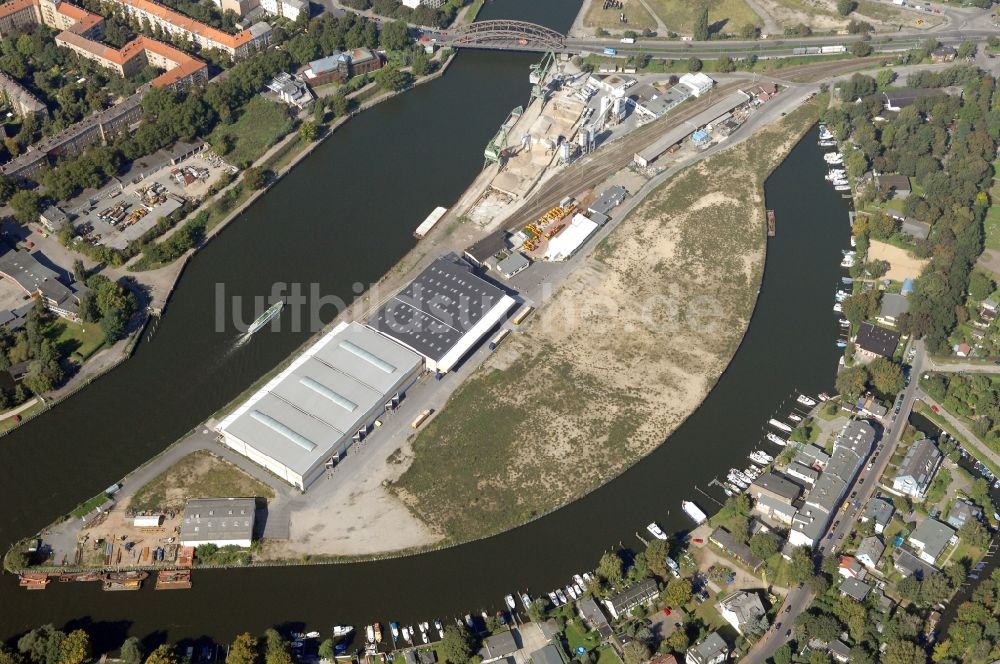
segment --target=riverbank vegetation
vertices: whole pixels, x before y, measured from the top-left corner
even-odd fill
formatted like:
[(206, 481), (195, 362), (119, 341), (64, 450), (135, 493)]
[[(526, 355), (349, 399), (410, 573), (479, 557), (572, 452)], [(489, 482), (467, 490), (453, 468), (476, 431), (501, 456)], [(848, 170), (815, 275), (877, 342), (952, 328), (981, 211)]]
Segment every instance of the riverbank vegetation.
[(413, 442), (414, 460), (393, 488), (419, 518), (453, 542), (491, 535), (533, 519), (598, 487), (653, 450), (698, 406), (737, 349), (755, 302), (763, 265), (763, 180), (816, 118), (828, 98), (823, 94), (745, 142), (684, 171), (657, 189), (612, 231), (546, 307), (457, 390), (446, 405)]
[(135, 511), (155, 510), (160, 511), (182, 509), (189, 498), (220, 496), (231, 496), (273, 498), (275, 493), (267, 484), (252, 477), (233, 464), (205, 450), (201, 450), (189, 454), (139, 489), (131, 498), (129, 508)]
[[(857, 148), (846, 161), (851, 177), (859, 177), (870, 169), (881, 174), (896, 173), (909, 177), (914, 184), (912, 193), (901, 201), (901, 214), (931, 226), (928, 238), (912, 240), (916, 257), (930, 259), (915, 284), (908, 311), (900, 316), (898, 328), (904, 334), (923, 339), (930, 353), (938, 353), (949, 349), (949, 336), (968, 316), (965, 306), (973, 266), (982, 249), (984, 219), (990, 202), (986, 193), (993, 181), (992, 166), (1000, 133), (1000, 110), (995, 102), (995, 80), (972, 66), (962, 65), (936, 72), (919, 72), (907, 77), (908, 88), (942, 91), (921, 96), (895, 116), (876, 123), (873, 117), (882, 110), (881, 100), (873, 94), (878, 87), (876, 80), (858, 74), (842, 87), (842, 99), (862, 98), (862, 102), (832, 108), (824, 114), (829, 126), (841, 140), (850, 140)], [(858, 203), (863, 210), (883, 205), (891, 195), (880, 190), (870, 178), (859, 194)], [(873, 225), (858, 228), (858, 246), (867, 246), (870, 235), (891, 236), (900, 223), (887, 217), (879, 217), (889, 227), (882, 231)], [(941, 88), (960, 85), (963, 95), (949, 95)]]

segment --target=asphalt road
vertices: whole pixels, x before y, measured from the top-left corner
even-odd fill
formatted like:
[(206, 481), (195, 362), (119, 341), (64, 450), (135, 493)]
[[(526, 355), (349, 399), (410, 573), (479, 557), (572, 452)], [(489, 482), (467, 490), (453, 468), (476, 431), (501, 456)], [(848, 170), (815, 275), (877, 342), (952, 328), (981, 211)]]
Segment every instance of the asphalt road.
[[(849, 489), (849, 508), (834, 515), (834, 523), (817, 548), (818, 558), (836, 552), (874, 492), (878, 479), (885, 470), (893, 454), (916, 397), (918, 378), (923, 368), (924, 352), (922, 342), (915, 342), (916, 351), (910, 369), (911, 381), (901, 394), (902, 400), (898, 415), (890, 411), (881, 437), (869, 462), (861, 471)], [(780, 646), (791, 640), (794, 618), (807, 608), (812, 599), (812, 593), (804, 586), (789, 592), (779, 613), (775, 625), (742, 660), (746, 664), (761, 664), (771, 657)]]

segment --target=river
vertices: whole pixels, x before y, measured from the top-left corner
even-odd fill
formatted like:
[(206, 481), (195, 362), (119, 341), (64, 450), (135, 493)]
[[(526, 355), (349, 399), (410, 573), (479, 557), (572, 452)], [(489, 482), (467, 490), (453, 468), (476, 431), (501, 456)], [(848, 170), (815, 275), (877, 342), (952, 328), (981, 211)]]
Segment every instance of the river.
[[(151, 342), (141, 344), (132, 360), (0, 442), (0, 550), (111, 484), (224, 405), (301, 344), (308, 333), (263, 333), (238, 351), (231, 351), (235, 332), (214, 332), (215, 284), (246, 298), (268, 294), (274, 281), (318, 283), (324, 292), (350, 298), (354, 283), (372, 283), (412, 246), (411, 230), (436, 205), (451, 205), (481, 168), (482, 149), (512, 106), (528, 101), (528, 65), (538, 58), (524, 54), (464, 52), (445, 76), (380, 105), (352, 120), (191, 261)], [(838, 264), (849, 234), (846, 203), (827, 185), (814, 131), (793, 150), (767, 183), (767, 206), (776, 210), (778, 234), (769, 244), (762, 294), (742, 346), (709, 398), (669, 440), (649, 457), (601, 489), (543, 519), (487, 540), (409, 558), (346, 565), (197, 572), (193, 590), (172, 592), (102, 593), (95, 584), (59, 584), (39, 593), (21, 592), (10, 574), (0, 579), (0, 638), (9, 639), (38, 624), (89, 628), (98, 650), (115, 647), (130, 633), (148, 640), (229, 639), (239, 631), (261, 632), (270, 625), (304, 623), (327, 634), (330, 624), (396, 619), (412, 622), (498, 607), (505, 592), (527, 588), (536, 594), (566, 582), (572, 573), (593, 567), (602, 551), (617, 545), (636, 546), (634, 533), (654, 518), (669, 531), (688, 527), (679, 502), (692, 498), (708, 510), (715, 506), (696, 490), (761, 446), (763, 423), (796, 388), (814, 394), (832, 385), (837, 357), (833, 292), (841, 274)], [(480, 18), (516, 17), (567, 30), (579, 5), (578, 0), (492, 0)]]

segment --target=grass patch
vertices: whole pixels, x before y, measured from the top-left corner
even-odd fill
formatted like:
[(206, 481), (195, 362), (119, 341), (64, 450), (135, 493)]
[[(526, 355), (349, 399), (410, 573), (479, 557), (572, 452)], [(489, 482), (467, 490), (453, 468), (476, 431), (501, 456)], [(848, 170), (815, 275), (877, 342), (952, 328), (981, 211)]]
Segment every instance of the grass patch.
[(292, 129), (293, 122), (286, 107), (269, 101), (258, 95), (249, 101), (243, 113), (235, 123), (219, 125), (212, 133), (209, 140), (212, 145), (217, 145), (227, 137), (233, 144), (232, 149), (224, 156), (228, 161), (242, 167), (255, 161), (269, 148)]
[[(708, 0), (710, 32), (737, 32), (744, 24), (751, 24), (759, 27), (763, 25), (762, 19), (742, 0)], [(649, 0), (649, 4), (653, 11), (671, 31), (684, 34), (691, 34), (694, 29), (694, 23), (700, 4), (689, 0)]]
[(81, 363), (88, 359), (105, 345), (105, 335), (99, 323), (77, 323), (59, 317), (49, 327), (46, 334), (55, 344), (63, 357), (71, 357)]
[[(992, 186), (989, 191), (989, 196), (991, 205), (988, 211), (984, 223), (985, 243), (986, 249), (1000, 250), (1000, 180), (994, 179)], [(1000, 168), (1000, 160), (996, 160), (993, 165), (995, 170)]]
[(595, 632), (588, 632), (583, 629), (577, 621), (567, 622), (564, 634), (566, 638), (570, 653), (576, 655), (576, 649), (581, 646), (588, 652), (596, 648), (600, 645), (601, 641), (600, 635)]
[(81, 518), (85, 516), (107, 501), (108, 499), (107, 495), (103, 492), (102, 492), (77, 506), (71, 513), (75, 518)]
[(935, 477), (927, 492), (925, 503), (927, 505), (936, 505), (943, 499), (952, 480), (951, 472), (947, 468), (941, 467)]
[(622, 664), (621, 660), (613, 648), (609, 646), (605, 646), (598, 650), (598, 658), (596, 664)]
[(233, 464), (205, 450), (201, 450), (186, 456), (137, 491), (129, 505), (134, 510), (154, 510), (181, 509), (189, 498), (210, 497), (256, 497), (273, 498), (274, 492), (268, 485), (255, 479)]
[(36, 399), (35, 403), (31, 406), (14, 415), (0, 420), (0, 433), (8, 431), (18, 426), (21, 422), (42, 411), (47, 407), (40, 399)]
[[(624, 0), (622, 9), (613, 8), (603, 9), (603, 3), (598, 1), (592, 2), (583, 20), (585, 27), (600, 28), (611, 31), (622, 32), (629, 30), (640, 32), (645, 29), (654, 30), (657, 26), (654, 19), (638, 0)], [(620, 21), (620, 13), (625, 13), (626, 23)]]

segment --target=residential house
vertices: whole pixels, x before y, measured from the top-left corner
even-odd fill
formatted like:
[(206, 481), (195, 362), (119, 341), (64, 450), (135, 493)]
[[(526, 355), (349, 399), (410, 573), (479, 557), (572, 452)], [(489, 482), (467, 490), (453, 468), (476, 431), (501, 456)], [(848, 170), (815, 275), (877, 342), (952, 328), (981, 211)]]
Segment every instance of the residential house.
[(864, 601), (873, 588), (869, 585), (855, 578), (845, 578), (839, 587), (839, 592), (860, 602)]
[(61, 228), (70, 221), (68, 217), (58, 206), (49, 206), (39, 214), (39, 221), (49, 233), (58, 233)]
[(831, 657), (837, 661), (844, 663), (849, 662), (850, 658), (850, 646), (838, 639), (831, 642), (828, 646), (828, 651)]
[(532, 664), (565, 664), (559, 649), (551, 643), (542, 648), (531, 653), (531, 660)]
[(953, 528), (934, 519), (927, 518), (908, 536), (908, 542), (920, 559), (933, 565), (950, 544), (957, 541), (957, 537)]
[(688, 649), (686, 653), (685, 660), (686, 664), (719, 664), (727, 659), (729, 655), (729, 648), (727, 644), (717, 632), (712, 632), (703, 641)]
[(998, 306), (997, 302), (991, 298), (988, 298), (980, 303), (979, 315), (985, 321), (992, 321), (997, 318)]
[(717, 546), (727, 554), (745, 565), (755, 572), (763, 565), (763, 561), (752, 553), (748, 545), (738, 541), (734, 538), (730, 532), (720, 526), (714, 530), (709, 536), (709, 541)]
[(909, 302), (907, 297), (899, 294), (889, 293), (885, 293), (882, 297), (879, 314), (876, 318), (877, 322), (883, 325), (894, 327), (898, 323), (900, 316), (908, 311)]
[(946, 520), (948, 524), (957, 530), (970, 521), (982, 521), (983, 517), (983, 511), (980, 507), (969, 501), (958, 499), (954, 504), (949, 512)]
[(942, 455), (934, 443), (928, 439), (922, 439), (912, 444), (898, 467), (896, 475), (893, 481), (893, 490), (916, 501), (923, 501), (934, 476), (942, 460)]
[(936, 63), (942, 63), (954, 61), (957, 55), (957, 51), (954, 47), (948, 46), (940, 46), (931, 52), (931, 59)]
[(607, 618), (597, 602), (591, 596), (587, 595), (577, 603), (577, 608), (581, 617), (587, 626), (592, 630), (597, 630), (604, 639), (610, 638), (613, 633)]
[(650, 602), (658, 596), (659, 591), (655, 580), (647, 578), (627, 586), (621, 591), (604, 600), (614, 620), (629, 613), (633, 608)]
[(815, 484), (819, 477), (820, 472), (810, 467), (794, 461), (785, 469), (785, 474), (794, 479), (801, 481), (806, 485), (811, 486)]
[(519, 649), (518, 640), (514, 631), (506, 630), (490, 636), (483, 641), (483, 645), (479, 652), (479, 655), (483, 663), (491, 662), (511, 656)]
[(784, 476), (775, 472), (768, 472), (763, 474), (751, 483), (748, 492), (756, 501), (762, 495), (767, 495), (773, 498), (790, 504), (799, 498), (802, 492), (802, 487)]
[(838, 571), (839, 575), (845, 578), (852, 578), (860, 580), (865, 579), (866, 571), (863, 565), (853, 556), (841, 556)]
[(796, 511), (795, 507), (781, 500), (776, 499), (768, 495), (761, 495), (756, 501), (754, 505), (754, 511), (773, 522), (790, 526)]
[(893, 550), (894, 568), (898, 571), (905, 577), (913, 576), (921, 580), (937, 570), (935, 567), (921, 559), (908, 550), (898, 547)]
[(795, 450), (793, 457), (793, 461), (812, 468), (822, 471), (830, 461), (830, 457), (826, 452), (815, 445), (811, 444), (805, 444)]
[(972, 349), (970, 345), (966, 343), (961, 343), (953, 346), (953, 351), (957, 357), (964, 358), (968, 357), (971, 353)]
[(877, 175), (875, 178), (876, 185), (880, 191), (888, 198), (900, 200), (907, 198), (911, 192), (911, 188), (909, 178), (904, 175)]
[(872, 570), (877, 569), (877, 566), (885, 550), (885, 546), (877, 536), (870, 536), (863, 539), (859, 545), (855, 555), (856, 560), (867, 568)]
[(719, 602), (719, 610), (722, 617), (742, 635), (753, 634), (761, 634), (767, 630), (769, 626), (765, 609), (758, 594), (754, 592), (739, 591), (730, 595)]
[(892, 358), (898, 345), (900, 337), (899, 333), (875, 325), (869, 322), (865, 322), (860, 325), (855, 338), (855, 345), (859, 359), (869, 361), (877, 357)]
[(874, 529), (877, 534), (882, 534), (889, 523), (894, 513), (895, 509), (891, 502), (881, 498), (873, 498), (869, 502), (860, 518), (861, 522), (865, 523), (870, 520), (874, 520)]
[(916, 240), (926, 240), (931, 229), (931, 225), (906, 216), (902, 221), (900, 229), (902, 233)]

